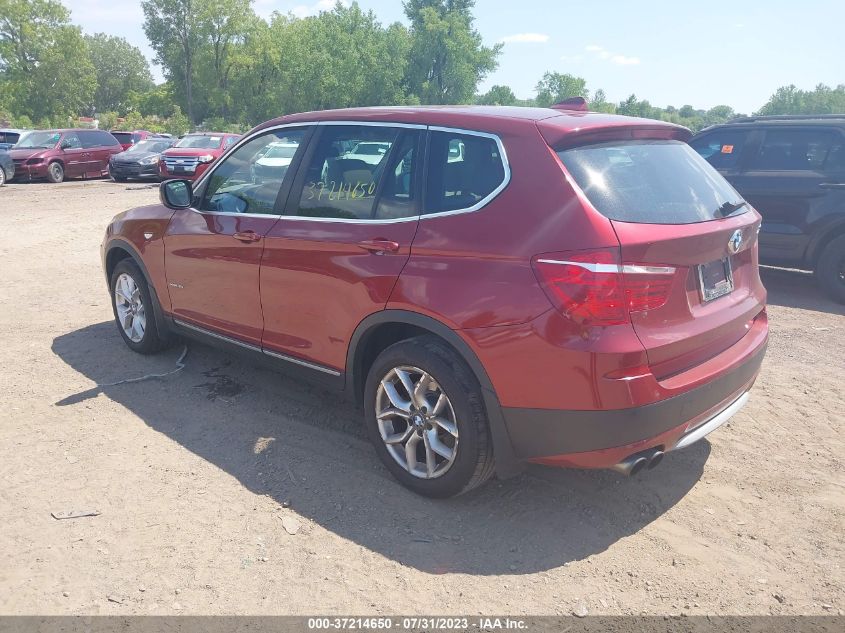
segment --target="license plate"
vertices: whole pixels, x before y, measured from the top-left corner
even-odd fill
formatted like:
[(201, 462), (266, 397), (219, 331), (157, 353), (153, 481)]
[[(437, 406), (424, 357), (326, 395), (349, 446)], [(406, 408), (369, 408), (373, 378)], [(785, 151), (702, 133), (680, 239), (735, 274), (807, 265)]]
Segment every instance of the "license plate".
[(189, 172), (194, 172), (194, 167), (178, 166), (178, 165), (174, 167), (174, 172), (184, 173)]
[(705, 303), (730, 293), (734, 287), (730, 257), (724, 259), (715, 261), (704, 264), (698, 266), (698, 272), (702, 299)]

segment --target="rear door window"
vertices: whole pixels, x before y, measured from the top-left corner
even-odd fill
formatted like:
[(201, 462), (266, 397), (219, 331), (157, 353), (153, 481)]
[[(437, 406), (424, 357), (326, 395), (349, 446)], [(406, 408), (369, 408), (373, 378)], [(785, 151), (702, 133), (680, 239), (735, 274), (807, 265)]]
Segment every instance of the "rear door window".
[(611, 220), (655, 224), (687, 224), (717, 219), (747, 211), (748, 206), (737, 206), (743, 199), (716, 170), (686, 143), (668, 140), (641, 140), (612, 142), (578, 147), (559, 151), (558, 156), (596, 210)]
[(506, 174), (503, 155), (496, 140), (488, 135), (475, 135), (446, 131), (433, 131), (430, 136), (428, 171), (425, 201), (425, 212), (429, 214), (448, 211), (468, 210), (486, 202), (487, 198), (505, 183)]
[(420, 145), (421, 130), (403, 130), (394, 152), (386, 167), (383, 185), (378, 198), (375, 215), (375, 219), (397, 219), (411, 217), (418, 215), (418, 204), (419, 188), (417, 184), (418, 172), (417, 168)]
[(754, 171), (823, 171), (829, 160), (831, 165), (835, 164), (842, 149), (842, 137), (832, 130), (792, 129), (770, 129), (765, 132), (764, 138), (756, 155), (751, 159), (748, 169)]
[(104, 142), (103, 133), (96, 131), (80, 131), (78, 134), (83, 148), (90, 149), (90, 148), (101, 147), (107, 144), (109, 145), (113, 143), (109, 140), (108, 143)]
[(723, 128), (715, 130), (691, 141), (690, 145), (704, 158), (717, 169), (729, 170), (737, 167), (740, 156), (745, 146), (749, 132), (745, 130)]
[[(388, 169), (392, 149), (400, 135), (401, 129), (384, 126), (330, 125), (323, 128), (313, 153), (305, 168), (304, 178), (296, 215), (308, 217), (365, 220), (374, 218), (376, 199), (380, 182)], [(356, 153), (355, 149), (365, 144), (376, 144), (383, 150), (372, 153)]]

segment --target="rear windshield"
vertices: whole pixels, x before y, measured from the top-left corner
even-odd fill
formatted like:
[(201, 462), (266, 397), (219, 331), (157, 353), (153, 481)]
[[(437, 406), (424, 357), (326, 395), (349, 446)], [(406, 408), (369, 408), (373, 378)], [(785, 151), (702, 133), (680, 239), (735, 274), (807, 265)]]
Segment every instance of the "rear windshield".
[(133, 134), (130, 132), (126, 132), (112, 131), (111, 134), (117, 139), (119, 143), (124, 144), (128, 144), (133, 142)]
[(712, 166), (684, 142), (668, 140), (641, 140), (604, 143), (568, 149), (558, 152), (560, 159), (594, 207), (607, 218), (618, 221), (654, 224), (688, 224), (712, 220), (742, 213), (748, 210), (747, 206), (739, 206), (743, 199)]

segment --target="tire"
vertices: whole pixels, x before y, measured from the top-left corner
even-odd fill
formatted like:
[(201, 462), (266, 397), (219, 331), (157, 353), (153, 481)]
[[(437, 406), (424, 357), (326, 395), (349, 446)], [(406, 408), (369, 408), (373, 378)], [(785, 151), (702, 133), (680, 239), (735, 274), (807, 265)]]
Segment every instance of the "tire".
[(115, 176), (112, 171), (110, 167), (108, 170), (108, 175), (111, 179), (112, 181), (117, 182), (122, 182), (120, 183), (126, 182), (127, 179), (122, 177)]
[(110, 280), (110, 292), (113, 311), (117, 328), (126, 345), (135, 352), (142, 354), (153, 354), (167, 347), (168, 340), (160, 334), (162, 329), (157, 321), (150, 292), (143, 274), (134, 260), (128, 258), (120, 261), (115, 267)]
[(58, 162), (53, 162), (48, 166), (47, 173), (47, 180), (52, 183), (57, 184), (63, 182), (64, 178), (64, 170), (62, 164)]
[(2, 186), (6, 184), (6, 174), (4, 168), (0, 167), (0, 186)]
[(845, 234), (834, 239), (826, 246), (819, 259), (815, 273), (822, 287), (831, 298), (840, 303), (845, 303)]
[[(396, 343), (382, 351), (371, 366), (366, 383), (364, 395), (364, 410), (367, 432), (381, 460), (401, 484), (417, 493), (428, 497), (445, 498), (468, 492), (486, 482), (494, 473), (494, 454), (480, 387), (471, 371), (457, 354), (436, 336), (421, 336)], [(409, 383), (413, 388), (422, 385), (427, 391), (414, 399), (404, 385)], [(405, 407), (400, 416), (391, 412), (400, 412), (393, 399), (403, 400)], [(376, 410), (387, 414), (379, 421)], [(392, 392), (384, 387), (385, 383), (393, 386)], [(408, 442), (413, 442), (409, 458)], [(441, 407), (441, 394), (447, 399)], [(386, 443), (385, 437), (393, 439)]]

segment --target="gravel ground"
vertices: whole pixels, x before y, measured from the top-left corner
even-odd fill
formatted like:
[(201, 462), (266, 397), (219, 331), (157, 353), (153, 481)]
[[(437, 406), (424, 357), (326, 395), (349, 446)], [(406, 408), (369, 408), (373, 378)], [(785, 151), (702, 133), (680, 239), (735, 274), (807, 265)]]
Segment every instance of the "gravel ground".
[[(666, 457), (660, 467), (630, 480), (613, 473), (530, 468), (526, 473), (447, 502), (419, 498), (395, 484), (361, 434), (359, 418), (339, 398), (206, 346), (190, 343), (186, 369), (165, 378), (110, 387), (96, 385), (173, 368), (180, 346), (155, 357), (139, 357), (125, 348), (114, 326), (98, 253), (104, 227), (115, 212), (158, 199), (153, 186), (90, 182), (15, 184), (0, 189), (0, 262), (0, 614), (570, 614), (841, 614), (845, 610), (843, 432), (845, 401), (845, 311), (820, 295), (810, 274), (770, 269), (763, 272), (770, 295), (771, 343), (762, 374), (745, 409), (705, 441)], [(97, 510), (98, 516), (56, 521), (51, 512)]]

